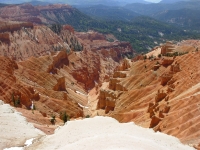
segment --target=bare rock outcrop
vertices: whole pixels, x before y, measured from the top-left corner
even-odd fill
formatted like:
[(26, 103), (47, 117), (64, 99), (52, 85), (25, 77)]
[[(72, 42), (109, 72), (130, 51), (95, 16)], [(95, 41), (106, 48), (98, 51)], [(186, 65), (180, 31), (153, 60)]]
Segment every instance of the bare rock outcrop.
[(30, 4), (22, 4), (20, 5), (13, 5), (2, 7), (0, 10), (0, 15), (1, 13), (0, 17), (6, 20), (13, 21), (29, 22), (33, 22), (39, 24), (43, 23), (42, 22), (39, 16), (40, 16), (40, 13), (38, 9)]
[(25, 141), (30, 139), (33, 138), (39, 138), (43, 136), (45, 134), (35, 128), (34, 128), (33, 124), (28, 123), (24, 117), (12, 107), (8, 104), (4, 104), (2, 100), (0, 100), (0, 132), (1, 130), (0, 139), (1, 137), (0, 145), (0, 149), (3, 149), (7, 148), (20, 146), (24, 145)]
[(174, 58), (163, 58), (161, 62), (161, 66), (162, 65), (166, 67), (170, 65), (174, 62)]
[(113, 75), (113, 78), (126, 78), (127, 76), (127, 74), (125, 72), (121, 71), (115, 71)]
[[(0, 54), (14, 59), (18, 61), (19, 60), (24, 60), (32, 56), (37, 57), (45, 55), (50, 55), (57, 52), (58, 51), (65, 51), (69, 54), (73, 48), (73, 50), (76, 50), (76, 46), (77, 47), (82, 45), (79, 43), (77, 38), (68, 30), (62, 30), (60, 34), (61, 35), (58, 35), (51, 30), (51, 29), (46, 26), (34, 26), (33, 28), (29, 28), (21, 27), (19, 24), (19, 29), (13, 31), (8, 28), (8, 30), (6, 33), (2, 33), (2, 35), (0, 39), (4, 42), (0, 45)], [(55, 56), (54, 61), (55, 59), (55, 63), (52, 67), (59, 64), (58, 60), (59, 61), (65, 61), (66, 60), (62, 60), (67, 57), (65, 53), (62, 53), (63, 56)], [(65, 64), (64, 65), (68, 64), (67, 60), (66, 62), (60, 62)], [(60, 60), (58, 59), (62, 57), (62, 59)], [(51, 70), (51, 68), (48, 69)]]
[(23, 86), (18, 82), (14, 73), (15, 70), (18, 69), (18, 66), (16, 62), (11, 60), (11, 59), (4, 57), (1, 56), (0, 59), (1, 64), (3, 64), (0, 67), (1, 72), (0, 77), (0, 94), (1, 99), (5, 101), (3, 102), (9, 103), (13, 105), (20, 105), (18, 106), (22, 107), (22, 105), (28, 109), (31, 104), (31, 103), (29, 99), (34, 95), (34, 93), (30, 87), (27, 87)]
[(160, 64), (156, 64), (155, 66), (154, 64), (153, 70), (155, 71), (159, 69), (160, 68)]
[(97, 32), (91, 31), (90, 31), (86, 33), (84, 32), (76, 32), (76, 36), (81, 39), (92, 41), (97, 40), (104, 40), (105, 42), (106, 38), (105, 35), (102, 34)]
[[(116, 99), (115, 108), (113, 112), (112, 111), (107, 114), (117, 119), (121, 122), (127, 122), (132, 121), (144, 127), (152, 127), (156, 131), (163, 132), (180, 138), (183, 143), (194, 145), (198, 145), (200, 142), (199, 138), (200, 133), (198, 129), (199, 127), (199, 117), (200, 117), (198, 104), (199, 95), (199, 84), (200, 80), (199, 71), (199, 66), (198, 62), (200, 55), (195, 49), (200, 46), (200, 41), (194, 41), (190, 40), (188, 41), (184, 41), (178, 45), (176, 45), (174, 50), (179, 52), (186, 51), (190, 52), (183, 55), (179, 55), (175, 58), (171, 57), (162, 57), (160, 60), (160, 65), (159, 69), (152, 69), (155, 65), (155, 61), (145, 60), (139, 60), (132, 63), (130, 68), (127, 72), (127, 78), (121, 78), (120, 84), (121, 83), (129, 90), (122, 93), (118, 99)], [(162, 94), (158, 94), (158, 89)]]
[(155, 103), (157, 103), (164, 99), (167, 95), (167, 94), (162, 91), (161, 93), (159, 89), (158, 92), (155, 98)]
[(162, 55), (166, 55), (168, 53), (172, 53), (175, 49), (175, 45), (174, 47), (173, 43), (168, 41), (167, 43), (166, 41), (166, 45), (165, 43), (161, 48), (161, 53)]
[(101, 89), (100, 91), (99, 98), (97, 106), (97, 109), (105, 109), (105, 113), (108, 113), (109, 111), (113, 111), (115, 107), (115, 102), (116, 100), (122, 93), (116, 91), (108, 90)]
[(172, 79), (173, 75), (169, 73), (165, 73), (160, 77), (161, 79), (161, 85), (165, 86), (168, 82), (169, 81)]
[(158, 125), (161, 120), (160, 118), (154, 115), (152, 118), (149, 128), (153, 128)]
[(128, 59), (124, 59), (122, 63), (114, 70), (119, 71), (125, 71), (130, 68), (131, 65), (129, 60)]
[(111, 78), (109, 82), (109, 89), (110, 89), (114, 91), (116, 91), (117, 84), (120, 82), (120, 78)]
[(106, 99), (106, 103), (105, 112), (106, 114), (110, 112), (108, 111), (113, 111), (115, 107), (115, 101), (117, 100), (110, 97), (107, 97)]
[(0, 33), (0, 41), (6, 43), (6, 44), (10, 44), (10, 38), (8, 33)]
[(170, 68), (170, 70), (172, 73), (176, 73), (180, 71), (181, 71), (180, 66), (181, 65), (177, 62), (174, 63), (176, 64), (172, 64)]
[(7, 32), (12, 32), (13, 33), (15, 31), (21, 30), (23, 28), (29, 28), (33, 29), (33, 23), (29, 22), (0, 22), (1, 23), (0, 28), (0, 33)]

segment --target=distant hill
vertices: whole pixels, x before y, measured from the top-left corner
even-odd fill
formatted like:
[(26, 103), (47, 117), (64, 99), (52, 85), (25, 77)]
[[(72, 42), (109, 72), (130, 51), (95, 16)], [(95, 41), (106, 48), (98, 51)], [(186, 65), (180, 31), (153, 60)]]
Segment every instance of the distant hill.
[(188, 1), (184, 1), (178, 2), (172, 4), (168, 3), (169, 4), (162, 3), (146, 4), (130, 4), (125, 6), (125, 8), (135, 12), (142, 15), (151, 16), (151, 18), (154, 14), (166, 11), (167, 10), (173, 10), (186, 9), (184, 8), (189, 9), (200, 9), (200, 0), (192, 0)]
[(40, 1), (29, 1), (31, 2), (27, 2), (35, 6), (42, 5), (40, 6), (44, 5), (48, 5), (52, 3)]
[(63, 3), (73, 5), (77, 5), (86, 6), (97, 5), (101, 4), (109, 6), (121, 6), (132, 3), (142, 3), (146, 4), (151, 2), (147, 2), (144, 0), (54, 0), (48, 1), (50, 0), (44, 0), (47, 2), (56, 3), (60, 2), (58, 3)]
[(6, 4), (0, 3), (0, 7), (4, 7), (8, 5), (9, 4)]
[(129, 21), (134, 20), (132, 19), (138, 16), (140, 16), (140, 14), (138, 14), (130, 10), (126, 9), (122, 7), (115, 7), (100, 5), (94, 5), (96, 6), (84, 7), (78, 8), (81, 12), (91, 17), (96, 19), (111, 20), (116, 20)]
[(162, 21), (164, 21), (170, 23), (187, 28), (188, 29), (192, 28), (194, 31), (194, 29), (196, 30), (200, 30), (200, 10), (183, 9), (179, 9), (181, 10), (170, 10), (159, 13), (155, 15), (154, 14), (154, 18), (156, 18)]
[[(176, 25), (177, 25), (180, 27), (182, 27), (188, 30), (200, 30), (200, 16), (199, 18), (200, 10), (200, 0), (186, 0), (188, 1), (173, 0), (174, 3), (169, 3), (173, 1), (167, 0), (163, 0), (162, 2), (155, 4), (145, 4), (147, 5), (141, 4), (133, 4), (127, 5), (124, 7), (130, 10), (139, 14), (147, 16), (152, 17), (161, 21), (162, 21)], [(163, 2), (168, 2), (167, 4)]]
[(77, 5), (88, 6), (101, 4), (109, 6), (121, 6), (132, 3), (143, 3), (145, 4), (150, 3), (143, 0), (122, 0), (124, 1), (118, 0), (31, 0), (33, 1), (29, 0), (1, 0), (1, 3), (14, 4), (18, 4), (25, 3), (29, 2), (34, 5), (45, 5), (51, 3), (51, 4), (55, 4), (59, 3), (64, 4)]
[(132, 3), (137, 3), (148, 4), (152, 2), (148, 2), (144, 0), (123, 0), (123, 3), (131, 4)]
[[(139, 52), (143, 51), (147, 51), (160, 43), (164, 43), (168, 40), (180, 40), (189, 38), (193, 38), (196, 34), (189, 32), (184, 32), (183, 29), (159, 21), (149, 17), (140, 16), (132, 18), (132, 21), (116, 20), (108, 20), (104, 19), (100, 20), (95, 19), (88, 16), (76, 9), (71, 7), (67, 8), (63, 8), (58, 5), (56, 9), (54, 5), (53, 6), (37, 7), (40, 11), (40, 15), (46, 19), (46, 24), (51, 23), (65, 24), (69, 24), (73, 26), (76, 31), (85, 31), (92, 30), (100, 32), (106, 34), (114, 34), (119, 40), (124, 41), (128, 41), (132, 44), (133, 48)], [(111, 11), (109, 9), (103, 12), (107, 12)], [(100, 6), (96, 11), (100, 11)], [(47, 7), (52, 7), (51, 9)]]
[(9, 4), (18, 4), (26, 2), (26, 0), (1, 0), (0, 3)]
[[(61, 25), (68, 24), (73, 26), (76, 31), (85, 31), (92, 30), (100, 32), (104, 34), (113, 34), (118, 40), (123, 41), (129, 41), (133, 47), (136, 51), (141, 52), (147, 51), (160, 43), (164, 43), (169, 40), (175, 40), (177, 41), (189, 38), (200, 38), (200, 35), (196, 32), (191, 32), (189, 31), (185, 32), (182, 28), (171, 25), (167, 23), (162, 22), (149, 17), (140, 16), (134, 17), (131, 21), (117, 19), (119, 20), (110, 19), (112, 20), (104, 19), (98, 20), (91, 17), (79, 11), (79, 10), (68, 5), (63, 5), (59, 4), (44, 6), (33, 6), (29, 4), (25, 4), (21, 5), (14, 5), (7, 7), (7, 6), (0, 8), (0, 17), (4, 18), (7, 20), (17, 21), (32, 22), (38, 24), (44, 24), (48, 25), (53, 24), (63, 24)], [(114, 7), (114, 9), (108, 9), (103, 12), (108, 13), (109, 11), (114, 12), (114, 17), (116, 17), (115, 11), (117, 7)], [(121, 13), (123, 14), (118, 14), (119, 18), (125, 14)], [(122, 9), (124, 12), (129, 12)], [(100, 8), (96, 10), (100, 11)]]
[(159, 3), (175, 3), (183, 1), (190, 1), (188, 0), (163, 0)]

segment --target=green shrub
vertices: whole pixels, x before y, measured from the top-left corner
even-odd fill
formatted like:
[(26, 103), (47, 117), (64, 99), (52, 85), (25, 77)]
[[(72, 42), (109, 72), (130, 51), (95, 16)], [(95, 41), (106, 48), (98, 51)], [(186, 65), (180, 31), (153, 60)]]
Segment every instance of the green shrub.
[(158, 54), (158, 58), (161, 58), (163, 56), (160, 54)]
[(50, 116), (52, 117), (50, 120), (50, 122), (54, 125), (56, 121), (55, 116), (55, 115)]
[(13, 92), (12, 96), (12, 100), (14, 107), (17, 107), (21, 105), (21, 101), (19, 95), (16, 100)]
[(66, 110), (63, 114), (61, 111), (60, 116), (60, 117), (63, 121), (65, 123), (70, 120), (70, 117), (67, 115)]
[(85, 118), (90, 118), (90, 115), (86, 115)]

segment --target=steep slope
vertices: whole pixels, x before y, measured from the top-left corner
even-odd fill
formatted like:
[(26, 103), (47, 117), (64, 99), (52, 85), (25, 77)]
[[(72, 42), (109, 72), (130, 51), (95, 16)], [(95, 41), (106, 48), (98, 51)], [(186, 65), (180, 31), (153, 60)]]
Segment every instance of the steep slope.
[[(8, 36), (9, 43), (2, 40), (0, 50), (3, 56), (0, 57), (1, 64), (0, 85), (0, 98), (5, 102), (17, 107), (17, 110), (27, 117), (29, 121), (34, 123), (34, 126), (42, 130), (47, 134), (51, 134), (56, 127), (51, 125), (50, 119), (54, 116), (56, 117), (56, 124), (61, 125), (62, 113), (66, 112), (69, 117), (72, 118), (84, 117), (85, 115), (83, 111), (88, 102), (88, 97), (87, 92), (94, 87), (106, 80), (112, 73), (114, 69), (119, 63), (122, 57), (120, 54), (126, 55), (134, 52), (133, 51), (129, 43), (122, 42), (109, 42), (103, 34), (97, 33), (85, 33), (84, 36), (89, 36), (91, 40), (83, 38), (81, 41), (81, 35), (84, 33), (78, 33), (74, 34), (74, 29), (70, 26), (63, 26), (62, 30), (58, 34), (54, 33), (51, 29), (45, 26), (34, 26), (26, 28), (20, 24), (9, 22), (12, 27), (14, 26), (12, 32), (8, 32), (11, 27), (4, 28), (8, 23), (3, 24), (1, 29), (7, 31), (6, 33)], [(48, 128), (44, 126), (48, 124)]]
[[(200, 46), (199, 41), (186, 41), (174, 46), (174, 50), (173, 53), (177, 51), (181, 56), (173, 57), (167, 57), (145, 60), (140, 60), (132, 63), (127, 60), (119, 67), (117, 69), (112, 78), (110, 78), (109, 84), (102, 86), (99, 94), (97, 108), (100, 109), (105, 109), (106, 114), (115, 118), (121, 122), (126, 122), (133, 121), (137, 124), (144, 127), (154, 128), (154, 130), (159, 131), (178, 137), (183, 142), (188, 144), (197, 145), (200, 143), (199, 120), (200, 116), (199, 109), (199, 81), (200, 81), (198, 60), (200, 56), (197, 48)], [(102, 110), (100, 110), (95, 113), (103, 114)], [(185, 52), (189, 52), (188, 54), (184, 54)]]
[(1, 55), (9, 57), (15, 60), (23, 60), (32, 56), (36, 57), (49, 54), (52, 52), (63, 50), (70, 52), (70, 47), (74, 48), (75, 51), (77, 46), (81, 45), (71, 31), (67, 30), (62, 30), (62, 32), (58, 35), (52, 31), (49, 27), (45, 26), (35, 26), (34, 27), (32, 23), (20, 23), (12, 22), (6, 23), (8, 22), (3, 22), (0, 26), (0, 38), (0, 53)]
[(157, 13), (159, 14), (154, 14), (153, 17), (166, 22), (180, 26), (184, 27), (188, 29), (199, 30), (199, 16), (200, 10), (184, 9), (180, 9), (178, 10), (167, 10), (163, 12)]
[(39, 24), (43, 23), (42, 22), (40, 18), (38, 17), (40, 13), (37, 8), (36, 8), (33, 6), (29, 4), (25, 4), (21, 5), (9, 5), (1, 8), (0, 11), (0, 15), (1, 13), (0, 17), (5, 21), (16, 21), (33, 22)]
[(83, 7), (78, 8), (80, 11), (89, 16), (97, 19), (110, 20), (115, 20), (130, 21), (134, 19), (136, 17), (141, 15), (139, 14), (138, 14), (132, 11), (125, 9), (122, 7), (110, 7), (103, 5), (95, 5), (97, 6)]
[(0, 8), (0, 20), (5, 21), (14, 21), (31, 22), (37, 24), (53, 24), (57, 23), (62, 24), (69, 24), (76, 28), (77, 29), (80, 25), (82, 26), (78, 28), (84, 30), (85, 29), (86, 31), (86, 27), (81, 24), (81, 20), (85, 23), (86, 23), (93, 20), (91, 18), (85, 15), (79, 11), (75, 8), (71, 7), (70, 5), (64, 4), (58, 4), (43, 6), (34, 6), (29, 3), (24, 3), (26, 4), (14, 5), (10, 5), (3, 7)]
[(180, 1), (178, 2), (172, 1), (176, 3), (157, 3), (145, 4), (147, 5), (143, 4), (129, 4), (124, 7), (128, 9), (129, 9), (139, 14), (144, 15), (151, 16), (156, 13), (162, 12), (168, 10), (173, 10), (186, 9), (199, 10), (200, 2), (199, 0), (192, 0), (188, 1)]
[[(45, 71), (33, 69), (31, 66), (29, 70), (23, 67), (23, 62), (17, 65), (16, 62), (4, 57), (0, 57), (1, 65), (1, 79), (0, 77), (1, 82), (0, 86), (1, 90), (1, 99), (5, 102), (21, 108), (28, 109), (27, 111), (31, 112), (30, 107), (34, 102), (34, 108), (42, 114), (44, 119), (47, 117), (51, 117), (54, 113), (58, 118), (60, 112), (65, 111), (72, 117), (77, 117), (82, 116), (82, 108), (78, 104), (79, 101), (86, 102), (86, 97), (80, 96), (75, 93), (67, 93), (65, 86), (65, 78), (61, 76), (52, 75)], [(62, 60), (62, 54), (56, 56), (58, 60)], [(44, 61), (40, 63), (42, 63), (43, 67), (46, 62)], [(27, 66), (29, 62), (25, 62)], [(38, 61), (37, 62), (37, 66), (42, 67), (38, 65)], [(78, 96), (70, 96), (72, 95), (76, 95)], [(39, 59), (42, 60), (42, 58)], [(73, 100), (76, 99), (76, 101)], [(50, 125), (50, 120), (49, 123)]]
[(90, 17), (87, 16), (81, 13), (81, 12), (74, 8), (69, 5), (54, 4), (54, 5), (43, 6), (39, 6), (35, 7), (40, 11), (40, 16), (44, 18), (43, 23), (48, 24), (56, 23), (63, 24), (69, 24), (76, 28), (81, 25), (83, 25), (79, 22), (86, 20), (84, 21), (89, 21), (91, 20)]
[(168, 23), (169, 23), (186, 28), (188, 29), (186, 30), (198, 30), (199, 24), (199, 18), (198, 14), (199, 14), (200, 1), (198, 0), (179, 1), (171, 1), (168, 0), (164, 1), (159, 2), (161, 3), (153, 4), (146, 4), (148, 5), (140, 4), (130, 4), (126, 6), (125, 7), (125, 8), (142, 15), (149, 16), (161, 21)]

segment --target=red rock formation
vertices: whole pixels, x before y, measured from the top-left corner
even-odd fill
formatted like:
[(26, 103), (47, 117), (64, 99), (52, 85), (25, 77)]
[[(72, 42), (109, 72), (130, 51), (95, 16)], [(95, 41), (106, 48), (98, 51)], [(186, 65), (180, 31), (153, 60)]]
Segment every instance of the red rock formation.
[(106, 39), (105, 35), (102, 34), (97, 32), (96, 32), (91, 31), (86, 33), (84, 32), (76, 32), (76, 36), (81, 39), (83, 40), (87, 40), (93, 42), (91, 41), (98, 40), (102, 40), (106, 41)]
[(158, 125), (161, 120), (161, 119), (155, 116), (153, 116), (150, 124), (150, 128), (153, 128)]
[(115, 101), (121, 94), (121, 92), (114, 91), (110, 90), (106, 90), (102, 89), (100, 91), (98, 104), (97, 105), (97, 109), (105, 109), (105, 113), (107, 113), (111, 110), (113, 111), (115, 107)]
[[(170, 63), (166, 61), (166, 66), (161, 65), (158, 70), (152, 70), (156, 62), (156, 61), (145, 60), (140, 60), (132, 63), (130, 68), (126, 71), (127, 76), (124, 78), (120, 78), (120, 84), (125, 87), (128, 91), (121, 91), (120, 97), (116, 98), (115, 103), (115, 107), (113, 111), (109, 111), (108, 115), (113, 117), (117, 119), (121, 122), (125, 122), (134, 121), (135, 123), (144, 127), (152, 127), (156, 131), (163, 132), (180, 138), (182, 142), (196, 146), (200, 143), (199, 138), (200, 133), (198, 129), (199, 129), (199, 117), (200, 117), (198, 104), (199, 95), (199, 83), (200, 81), (198, 60), (200, 56), (198, 51), (192, 51), (187, 54), (179, 56), (175, 58), (170, 59)], [(187, 43), (188, 47), (192, 47), (194, 43), (190, 41), (189, 45), (185, 40), (184, 44)], [(115, 76), (118, 77), (120, 73), (116, 73)], [(175, 51), (180, 48), (177, 45)], [(100, 96), (99, 104), (102, 100)], [(161, 76), (165, 74), (168, 76)], [(195, 43), (197, 47), (197, 42), (195, 42)], [(158, 90), (160, 91), (158, 95)], [(160, 83), (164, 83), (161, 85)]]
[[(17, 60), (23, 60), (29, 57), (33, 56), (37, 57), (43, 55), (49, 55), (54, 52), (63, 50), (68, 52), (69, 54), (70, 52), (70, 46), (76, 46), (77, 44), (81, 45), (80, 44), (75, 36), (67, 30), (63, 30), (60, 36), (56, 34), (49, 28), (45, 26), (34, 26), (34, 28), (33, 29), (29, 28), (21, 28), (20, 26), (21, 29), (17, 31), (12, 32), (14, 33), (7, 32), (6, 35), (8, 34), (9, 35), (10, 45), (3, 43), (0, 46), (0, 53), (1, 55), (5, 55), (11, 58), (13, 58)], [(49, 72), (52, 68), (48, 68), (50, 69)], [(67, 62), (63, 63), (66, 64)]]
[(158, 92), (155, 98), (155, 103), (159, 102), (164, 99), (167, 95), (167, 94), (162, 91), (161, 93), (158, 89)]
[(168, 42), (161, 47), (161, 53), (162, 55), (166, 55), (168, 53), (172, 53), (173, 52), (175, 48), (173, 44), (174, 43), (172, 43), (168, 41)]
[(154, 65), (153, 70), (155, 71), (159, 69), (160, 67), (160, 65), (158, 64), (156, 65)]
[(4, 20), (15, 21), (29, 22), (33, 22), (36, 23), (41, 24), (42, 22), (39, 16), (40, 14), (39, 10), (33, 6), (29, 4), (23, 4), (21, 5), (11, 5), (0, 8), (0, 15), (1, 13), (0, 17), (4, 19)]
[(0, 33), (0, 41), (6, 43), (6, 44), (10, 44), (10, 40), (9, 35), (8, 33)]
[(23, 106), (29, 108), (30, 104), (29, 98), (30, 99), (33, 95), (34, 93), (30, 87), (25, 87), (19, 84), (14, 74), (14, 70), (17, 69), (18, 69), (18, 65), (13, 61), (8, 58), (2, 57), (1, 55), (0, 60), (0, 61), (2, 65), (0, 66), (1, 68), (1, 76), (0, 80), (1, 84), (0, 89), (1, 96), (0, 98), (5, 101), (5, 102), (10, 103), (13, 105), (15, 105), (16, 100), (19, 99), (19, 103), (18, 101), (19, 106)]
[(107, 97), (106, 100), (106, 106), (105, 111), (106, 115), (109, 111), (114, 111), (115, 105), (115, 101), (117, 100), (110, 98), (112, 97)]
[(175, 63), (174, 65), (171, 65), (170, 71), (174, 73), (181, 71), (180, 66), (180, 64), (176, 62)]
[(170, 58), (163, 58), (161, 62), (161, 66), (162, 65), (166, 67), (170, 65), (174, 62), (174, 59)]
[(168, 82), (169, 81), (170, 81), (173, 76), (172, 74), (168, 73), (164, 73), (161, 77), (161, 85), (165, 86)]
[(130, 44), (131, 43), (125, 42), (120, 42), (118, 41), (110, 42), (106, 40), (106, 36), (102, 34), (92, 31), (86, 33), (80, 32), (79, 33), (77, 32), (75, 33), (77, 37), (81, 40), (85, 48), (94, 51), (94, 52), (99, 51), (99, 54), (102, 54), (105, 58), (109, 59), (110, 56), (114, 61), (115, 61), (119, 62), (123, 57), (121, 56), (129, 54), (132, 55), (133, 55), (133, 51), (134, 52)]
[(122, 63), (118, 66), (117, 67), (115, 70), (118, 71), (127, 71), (128, 68), (129, 70), (130, 66), (130, 61), (128, 59), (124, 59)]
[(31, 28), (32, 30), (33, 26), (33, 23), (29, 22), (21, 22), (23, 23), (17, 22), (1, 22), (0, 28), (0, 32), (12, 32), (20, 30), (24, 27), (25, 28)]
[[(31, 113), (41, 113), (38, 121), (35, 126), (44, 130), (46, 130), (38, 124), (44, 123), (44, 120), (48, 120), (50, 124), (51, 115), (55, 114), (58, 118), (60, 113), (66, 111), (71, 118), (82, 117), (83, 113), (82, 108), (77, 104), (79, 103), (85, 105), (87, 102), (86, 96), (80, 96), (76, 93), (66, 88), (66, 77), (59, 75), (54, 75), (48, 72), (47, 72), (49, 67), (54, 65), (56, 69), (60, 69), (64, 66), (60, 65), (66, 61), (61, 61), (65, 55), (56, 54), (58, 55), (46, 56), (42, 57), (33, 59), (33, 58), (26, 60), (27, 61), (17, 63), (8, 58), (0, 57), (0, 61), (2, 65), (0, 67), (1, 72), (0, 75), (0, 99), (17, 107), (20, 107), (24, 109), (28, 109)], [(37, 109), (31, 111), (30, 108), (32, 101), (34, 102), (34, 109)], [(42, 114), (45, 118), (41, 118)], [(26, 114), (30, 114), (27, 111)], [(60, 52), (61, 54), (64, 52)], [(32, 119), (29, 121), (33, 121)]]
[(124, 72), (120, 71), (116, 71), (115, 73), (114, 71), (113, 78), (126, 78), (127, 74)]
[(74, 34), (74, 28), (72, 26), (68, 25), (64, 25), (63, 28), (63, 30), (67, 30)]

